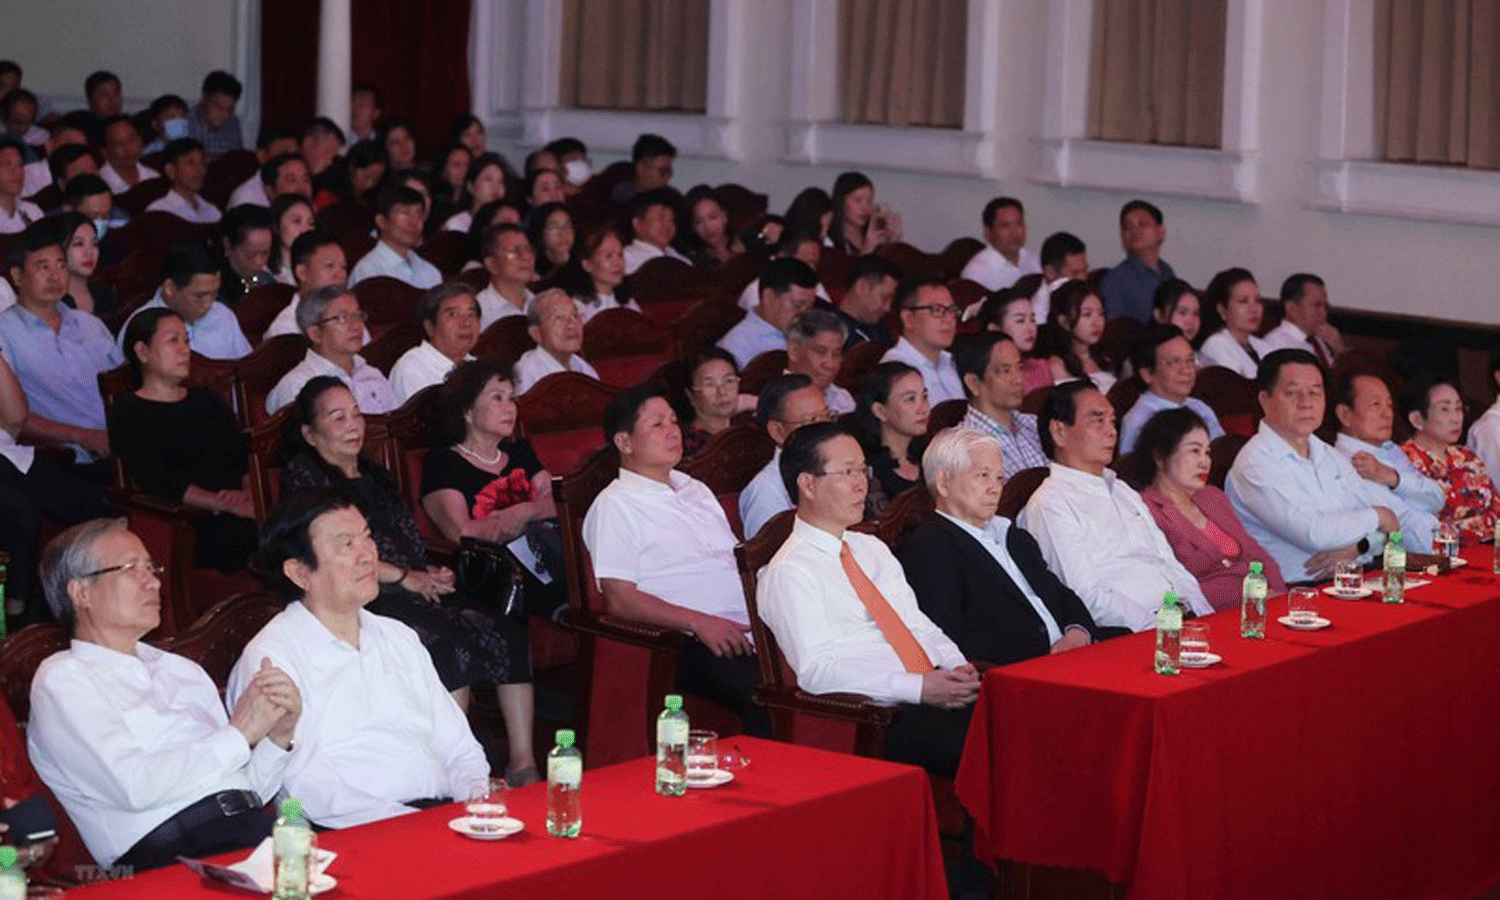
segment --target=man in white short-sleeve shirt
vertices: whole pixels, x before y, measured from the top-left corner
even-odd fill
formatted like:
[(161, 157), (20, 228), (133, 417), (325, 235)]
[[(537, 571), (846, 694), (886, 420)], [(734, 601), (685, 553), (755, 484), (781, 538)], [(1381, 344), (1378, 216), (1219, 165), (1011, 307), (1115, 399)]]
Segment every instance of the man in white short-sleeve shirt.
[(1009, 197), (998, 197), (987, 203), (982, 214), (985, 245), (965, 266), (960, 276), (980, 284), (990, 291), (1011, 287), (1022, 275), (1042, 272), (1040, 260), (1024, 246), (1027, 235), (1024, 207), (1019, 200)]
[(538, 345), (522, 355), (515, 364), (514, 373), (517, 395), (525, 392), (547, 375), (567, 371), (579, 373), (598, 380), (598, 373), (580, 354), (583, 330), (582, 317), (573, 299), (560, 289), (549, 289), (536, 297), (528, 311), (528, 333)]
[(158, 211), (170, 213), (189, 222), (201, 224), (215, 224), (222, 216), (220, 210), (200, 195), (206, 177), (207, 161), (203, 146), (193, 138), (180, 138), (169, 143), (165, 149), (163, 170), (171, 186), (166, 195), (148, 205), (146, 211)]

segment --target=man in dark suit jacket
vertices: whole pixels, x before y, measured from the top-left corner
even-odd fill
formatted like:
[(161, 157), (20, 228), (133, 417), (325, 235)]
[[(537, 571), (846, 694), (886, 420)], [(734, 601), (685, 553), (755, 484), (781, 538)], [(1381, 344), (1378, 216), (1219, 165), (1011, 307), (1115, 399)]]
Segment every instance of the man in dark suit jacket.
[(934, 438), (923, 457), (923, 470), (939, 510), (904, 540), (896, 553), (924, 613), (956, 642), (967, 658), (1001, 665), (1089, 644), (1097, 636), (1094, 621), (1078, 596), (1050, 571), (1033, 536), (995, 513), (1004, 476), (1000, 445), (991, 437), (971, 429), (951, 428)]

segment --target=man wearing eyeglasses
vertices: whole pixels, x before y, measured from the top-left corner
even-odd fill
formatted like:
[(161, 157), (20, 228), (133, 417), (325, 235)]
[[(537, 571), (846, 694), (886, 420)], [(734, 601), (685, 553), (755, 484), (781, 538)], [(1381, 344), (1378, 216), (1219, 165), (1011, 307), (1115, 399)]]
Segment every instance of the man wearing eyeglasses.
[(358, 352), (364, 345), (366, 315), (351, 292), (339, 286), (329, 286), (302, 297), (298, 304), (296, 316), (299, 327), (311, 345), (304, 358), (279, 381), (266, 397), (266, 409), (271, 415), (293, 401), (303, 386), (314, 377), (324, 375), (336, 376), (348, 386), (363, 414), (383, 414), (399, 406), (397, 395), (385, 375), (365, 361)]
[(934, 405), (944, 401), (964, 398), (963, 387), (949, 349), (956, 336), (959, 309), (942, 277), (929, 275), (908, 276), (900, 285), (897, 300), (903, 331), (901, 339), (882, 357), (882, 362), (897, 361), (911, 365), (922, 374), (930, 402)]
[(756, 410), (756, 419), (778, 446), (769, 463), (742, 489), (739, 498), (739, 509), (743, 533), (747, 539), (754, 536), (767, 521), (793, 505), (779, 470), (781, 448), (792, 433), (803, 426), (832, 420), (837, 415), (829, 409), (823, 392), (807, 374), (784, 374), (771, 381), (760, 392)]
[(421, 257), (415, 250), (422, 240), (424, 203), (422, 195), (412, 188), (393, 184), (380, 189), (377, 195), (375, 223), (380, 236), (374, 248), (356, 263), (348, 278), (351, 287), (366, 279), (379, 276), (392, 277), (424, 290), (439, 286), (443, 277), (434, 265)]
[(262, 660), (249, 686), (227, 716), (215, 684), (198, 664), (141, 642), (160, 622), (160, 571), (123, 519), (96, 519), (66, 530), (47, 546), (41, 564), (48, 604), (72, 637), (69, 648), (44, 660), (32, 681), (28, 746), (36, 771), (62, 803), (97, 862), (146, 869), (172, 864), (179, 855), (200, 857), (254, 846), (270, 832), (272, 820), (262, 805), (280, 789), (301, 708), (301, 695), (286, 673)]

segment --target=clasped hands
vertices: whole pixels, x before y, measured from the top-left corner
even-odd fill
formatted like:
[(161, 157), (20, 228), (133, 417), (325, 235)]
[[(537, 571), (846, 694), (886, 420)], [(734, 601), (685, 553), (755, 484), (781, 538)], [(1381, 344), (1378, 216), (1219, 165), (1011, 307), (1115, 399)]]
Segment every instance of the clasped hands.
[(269, 658), (263, 657), (260, 667), (236, 703), (229, 722), (240, 731), (252, 747), (267, 737), (285, 750), (291, 746), (295, 727), (301, 711), (300, 693), (295, 684), (283, 670), (272, 665)]

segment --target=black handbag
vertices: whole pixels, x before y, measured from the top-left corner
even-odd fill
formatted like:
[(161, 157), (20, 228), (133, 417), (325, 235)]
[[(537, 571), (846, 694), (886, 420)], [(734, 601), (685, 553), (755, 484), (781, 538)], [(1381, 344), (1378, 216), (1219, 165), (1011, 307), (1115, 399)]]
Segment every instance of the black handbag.
[(455, 589), (464, 595), (499, 606), (505, 616), (523, 620), (526, 616), (523, 599), (523, 585), (521, 567), (503, 546), (475, 538), (463, 537), (454, 562)]

